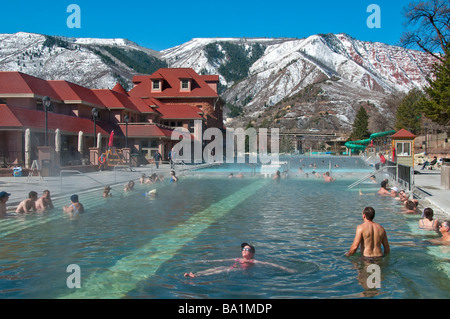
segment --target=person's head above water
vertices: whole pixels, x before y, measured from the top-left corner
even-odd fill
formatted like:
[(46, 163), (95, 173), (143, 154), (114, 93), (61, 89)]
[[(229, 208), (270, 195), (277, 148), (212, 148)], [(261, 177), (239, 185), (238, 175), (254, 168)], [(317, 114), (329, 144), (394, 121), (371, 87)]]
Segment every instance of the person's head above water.
[(248, 244), (248, 243), (245, 242), (241, 244), (242, 253), (242, 257), (245, 259), (252, 259), (255, 253), (255, 249), (254, 246)]

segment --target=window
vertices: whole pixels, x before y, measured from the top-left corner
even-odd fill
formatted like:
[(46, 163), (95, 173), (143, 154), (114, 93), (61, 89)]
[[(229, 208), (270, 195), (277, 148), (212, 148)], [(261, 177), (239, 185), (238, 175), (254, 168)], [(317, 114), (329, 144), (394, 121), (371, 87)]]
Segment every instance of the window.
[(160, 90), (160, 80), (154, 80), (152, 81), (153, 83), (152, 89), (155, 90)]
[(181, 82), (181, 90), (190, 90), (190, 84), (188, 79), (182, 79)]
[(396, 145), (396, 150), (397, 156), (411, 156), (411, 143), (409, 142), (397, 142)]

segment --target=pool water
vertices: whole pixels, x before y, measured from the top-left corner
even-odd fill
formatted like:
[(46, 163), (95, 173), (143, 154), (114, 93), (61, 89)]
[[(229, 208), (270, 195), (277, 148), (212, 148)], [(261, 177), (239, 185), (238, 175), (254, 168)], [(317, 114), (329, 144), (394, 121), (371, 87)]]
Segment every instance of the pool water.
[[(346, 187), (358, 178), (353, 174), (346, 174), (344, 170), (334, 183), (324, 183), (322, 179), (293, 176), (277, 181), (259, 176), (228, 179), (226, 171), (181, 177), (178, 184), (163, 182), (157, 185), (159, 197), (154, 200), (143, 195), (151, 186), (137, 184), (135, 191), (126, 193), (119, 187), (112, 189), (113, 198), (101, 198), (102, 191), (79, 194), (87, 212), (77, 218), (69, 218), (58, 209), (67, 203), (55, 202), (56, 209), (48, 214), (0, 220), (0, 235), (3, 243), (0, 250), (0, 298), (240, 298), (450, 298), (450, 286), (448, 262), (449, 246), (431, 246), (424, 239), (438, 238), (438, 234), (417, 229), (419, 216), (401, 214), (401, 205), (391, 198), (385, 198), (375, 195), (379, 185), (366, 182), (351, 191)], [(362, 261), (359, 252), (350, 258), (345, 256), (354, 238), (356, 226), (362, 222), (362, 209), (367, 205), (376, 209), (375, 221), (386, 227), (392, 253), (378, 263), (381, 273), (381, 288), (367, 288), (368, 264)], [(269, 262), (294, 270), (293, 274), (271, 266), (257, 264), (245, 269), (236, 269), (202, 277), (184, 277), (185, 272), (199, 272), (213, 267), (231, 266), (232, 262), (218, 262), (214, 260), (239, 258), (241, 254), (240, 245), (244, 241), (255, 246), (257, 260)], [(67, 279), (72, 273), (67, 271), (67, 265), (75, 264), (80, 267), (81, 288), (68, 288)], [(359, 188), (366, 195), (360, 197)]]

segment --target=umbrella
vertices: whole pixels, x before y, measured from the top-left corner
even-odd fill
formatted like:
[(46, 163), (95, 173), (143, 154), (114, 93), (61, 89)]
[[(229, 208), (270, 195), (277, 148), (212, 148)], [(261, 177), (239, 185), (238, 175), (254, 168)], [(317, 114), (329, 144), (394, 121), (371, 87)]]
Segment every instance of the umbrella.
[(108, 147), (112, 147), (113, 145), (114, 131), (111, 131), (111, 134), (109, 140)]

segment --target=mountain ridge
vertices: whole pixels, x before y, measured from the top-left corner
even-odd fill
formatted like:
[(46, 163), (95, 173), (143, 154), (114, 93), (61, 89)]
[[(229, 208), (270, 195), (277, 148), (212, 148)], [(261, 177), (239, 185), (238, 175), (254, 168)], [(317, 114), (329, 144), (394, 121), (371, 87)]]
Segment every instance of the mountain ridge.
[[(404, 94), (414, 88), (422, 89), (427, 83), (433, 61), (430, 56), (422, 52), (376, 42), (361, 41), (344, 34), (318, 34), (303, 38), (196, 38), (176, 46), (158, 52), (141, 46), (127, 39), (69, 38), (48, 36), (32, 33), (21, 32), (13, 34), (0, 34), (0, 70), (19, 71), (46, 79), (62, 79), (91, 88), (111, 88), (118, 82), (128, 89), (132, 88), (131, 77), (141, 72), (150, 73), (160, 67), (189, 67), (201, 74), (219, 74), (221, 96), (230, 107), (241, 109), (241, 117), (228, 119), (227, 125), (242, 125), (246, 122), (253, 122), (259, 125), (285, 125), (289, 127), (306, 128), (311, 126), (310, 120), (328, 110), (328, 116), (333, 116), (331, 129), (346, 128), (352, 123), (358, 107), (362, 105), (373, 105), (372, 113), (377, 116), (387, 112), (384, 100), (387, 96)], [(290, 110), (278, 122), (270, 121), (272, 108), (281, 109), (288, 106)], [(309, 95), (310, 101), (304, 99)], [(316, 96), (310, 96), (314, 91)]]

